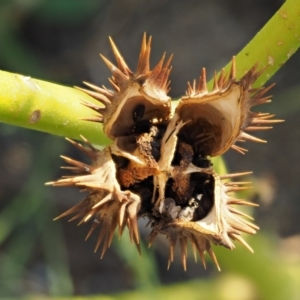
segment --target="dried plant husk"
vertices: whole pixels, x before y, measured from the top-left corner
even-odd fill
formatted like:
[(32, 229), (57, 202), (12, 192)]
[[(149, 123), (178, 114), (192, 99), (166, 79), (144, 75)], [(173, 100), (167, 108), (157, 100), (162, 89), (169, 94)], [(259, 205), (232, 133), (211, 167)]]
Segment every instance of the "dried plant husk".
[[(204, 257), (205, 251), (210, 255), (219, 270), (221, 270), (211, 247), (211, 243), (223, 246), (232, 250), (235, 247), (232, 240), (236, 240), (243, 244), (246, 248), (253, 252), (252, 248), (246, 242), (241, 235), (242, 233), (255, 234), (259, 228), (244, 218), (252, 219), (251, 217), (237, 210), (231, 205), (240, 205), (257, 206), (253, 203), (239, 199), (232, 198), (229, 194), (237, 190), (249, 188), (249, 182), (229, 182), (225, 183), (222, 181), (230, 177), (236, 177), (250, 174), (248, 173), (239, 173), (220, 176), (214, 172), (206, 172), (200, 171), (196, 167), (193, 173), (195, 176), (190, 178), (189, 185), (190, 190), (187, 190), (188, 195), (187, 199), (183, 205), (179, 205), (176, 201), (176, 196), (167, 190), (168, 196), (161, 207), (161, 213), (158, 213), (152, 224), (152, 231), (150, 235), (150, 243), (152, 244), (157, 234), (165, 234), (169, 242), (169, 259), (168, 268), (173, 260), (176, 242), (179, 241), (181, 252), (181, 257), (184, 268), (186, 270), (187, 242), (190, 241), (194, 249), (200, 256), (205, 268), (206, 266)], [(175, 194), (179, 191), (175, 190)]]
[(116, 66), (101, 54), (101, 56), (107, 66), (113, 75), (109, 80), (114, 90), (109, 90), (104, 87), (98, 87), (92, 84), (85, 82), (85, 84), (93, 90), (80, 89), (87, 93), (99, 101), (102, 105), (98, 106), (90, 103), (83, 103), (97, 112), (97, 117), (88, 119), (91, 121), (102, 122), (104, 131), (108, 137), (114, 140), (118, 137), (130, 135), (136, 128), (136, 121), (141, 123), (154, 122), (158, 123), (169, 119), (171, 111), (171, 99), (167, 94), (169, 90), (169, 75), (171, 70), (170, 65), (172, 55), (165, 63), (165, 53), (154, 68), (150, 69), (151, 36), (147, 41), (146, 33), (144, 35), (136, 72), (131, 71), (110, 37), (110, 42), (117, 64)]
[(239, 80), (236, 79), (236, 70), (235, 59), (233, 56), (230, 74), (225, 74), (222, 71), (218, 79), (215, 74), (213, 90), (209, 92), (207, 88), (206, 79), (206, 70), (203, 68), (198, 84), (194, 80), (193, 85), (189, 84), (186, 96), (182, 97), (180, 102), (175, 112), (183, 122), (188, 122), (179, 134), (181, 139), (194, 145), (194, 150), (204, 156), (208, 155), (212, 157), (225, 153), (230, 147), (244, 154), (247, 150), (234, 144), (239, 141), (243, 142), (247, 140), (264, 143), (266, 142), (247, 133), (249, 131), (264, 130), (272, 128), (271, 125), (282, 122), (282, 120), (271, 119), (275, 116), (268, 113), (260, 113), (250, 111), (251, 107), (261, 104), (269, 103), (271, 96), (265, 96), (272, 86), (253, 89), (252, 85), (264, 70), (258, 70), (257, 65), (252, 68)]
[(77, 175), (65, 177), (57, 181), (47, 183), (56, 186), (75, 186), (88, 191), (88, 195), (84, 200), (56, 218), (57, 219), (73, 214), (75, 214), (70, 220), (80, 219), (79, 225), (93, 219), (93, 224), (87, 236), (87, 239), (93, 231), (100, 225), (100, 231), (95, 251), (98, 249), (103, 240), (103, 249), (101, 255), (102, 258), (106, 250), (111, 244), (114, 233), (118, 227), (120, 235), (126, 226), (129, 228), (131, 238), (139, 249), (139, 237), (137, 223), (137, 216), (141, 201), (139, 195), (135, 194), (128, 190), (122, 190), (117, 178), (116, 164), (112, 158), (112, 153), (110, 147), (107, 147), (102, 150), (97, 150), (86, 140), (82, 136), (87, 146), (68, 139), (71, 143), (90, 158), (91, 164), (82, 163), (66, 157), (61, 157), (72, 166), (62, 167), (65, 169), (69, 169)]
[(86, 147), (74, 141), (68, 140), (91, 159), (91, 164), (82, 163), (66, 157), (62, 158), (72, 166), (65, 167), (76, 174), (48, 183), (57, 186), (76, 186), (87, 191), (88, 195), (84, 200), (57, 218), (73, 214), (71, 220), (80, 219), (79, 224), (93, 220), (87, 239), (98, 226), (100, 230), (95, 251), (102, 244), (101, 258), (112, 242), (113, 234), (117, 229), (120, 236), (126, 226), (132, 242), (139, 248), (138, 218), (143, 217), (148, 218), (151, 229), (149, 245), (153, 243), (158, 234), (166, 236), (169, 244), (169, 255), (168, 268), (174, 259), (174, 249), (178, 241), (181, 251), (181, 261), (186, 270), (188, 242), (193, 246), (194, 254), (198, 253), (205, 268), (205, 253), (207, 252), (220, 271), (220, 267), (212, 248), (212, 244), (223, 246), (229, 249), (234, 249), (234, 241), (238, 241), (253, 253), (253, 251), (241, 234), (255, 234), (259, 228), (251, 222), (252, 218), (236, 208), (236, 206), (256, 206), (256, 204), (235, 197), (234, 192), (252, 187), (249, 181), (231, 181), (232, 178), (249, 175), (251, 172), (222, 175), (216, 173), (211, 162), (211, 157), (220, 155), (232, 148), (243, 154), (248, 150), (234, 144), (240, 141), (250, 140), (258, 142), (265, 142), (245, 132), (251, 131), (269, 129), (271, 125), (280, 122), (267, 113), (257, 113), (250, 110), (253, 106), (270, 102), (270, 96), (265, 96), (271, 87), (254, 89), (251, 86), (263, 71), (254, 66), (240, 79), (236, 79), (234, 57), (230, 74), (221, 73), (219, 77), (215, 77), (213, 91), (208, 91), (206, 84), (206, 72), (203, 68), (198, 84), (194, 81), (180, 101), (172, 116), (170, 107), (171, 99), (167, 95), (169, 88), (170, 59), (164, 64), (165, 53), (157, 65), (151, 70), (149, 64), (151, 37), (147, 40), (144, 34), (136, 73), (130, 70), (111, 39), (111, 44), (117, 63), (117, 67), (104, 57), (102, 58), (113, 74), (110, 81), (114, 89), (113, 91), (86, 83), (92, 90), (83, 90), (103, 104), (82, 103), (98, 113), (95, 117), (87, 120), (103, 123), (104, 132), (112, 139), (112, 144), (98, 151), (83, 137)]

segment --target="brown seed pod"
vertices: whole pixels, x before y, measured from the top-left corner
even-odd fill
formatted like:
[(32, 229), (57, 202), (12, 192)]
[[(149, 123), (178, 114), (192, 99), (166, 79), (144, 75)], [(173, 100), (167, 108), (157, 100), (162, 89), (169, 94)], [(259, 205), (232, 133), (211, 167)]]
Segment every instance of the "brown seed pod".
[(128, 190), (122, 190), (118, 182), (116, 172), (116, 166), (112, 156), (111, 149), (108, 147), (100, 151), (96, 149), (86, 140), (82, 137), (88, 147), (85, 147), (71, 140), (68, 140), (91, 159), (92, 163), (88, 165), (63, 156), (61, 157), (72, 166), (62, 167), (68, 169), (79, 175), (65, 177), (55, 182), (50, 182), (46, 184), (57, 186), (76, 186), (89, 192), (88, 196), (81, 202), (56, 218), (57, 219), (64, 217), (71, 214), (75, 214), (70, 221), (80, 218), (79, 225), (88, 221), (92, 218), (94, 222), (86, 238), (100, 225), (101, 229), (99, 235), (95, 252), (103, 241), (103, 248), (101, 256), (102, 258), (107, 248), (111, 245), (114, 232), (117, 227), (119, 228), (119, 234), (122, 234), (125, 226), (128, 226), (131, 238), (135, 243), (139, 250), (139, 237), (137, 223), (137, 215), (140, 205), (140, 197)]
[(249, 172), (219, 176), (214, 170), (209, 157), (224, 154), (230, 147), (244, 154), (246, 150), (234, 144), (238, 141), (250, 140), (260, 142), (265, 142), (250, 135), (245, 131), (269, 129), (271, 125), (282, 121), (272, 119), (273, 115), (265, 113), (255, 113), (250, 110), (253, 106), (270, 102), (270, 97), (265, 95), (271, 87), (255, 89), (251, 87), (261, 73), (255, 66), (237, 81), (235, 74), (235, 59), (232, 60), (232, 68), (229, 75), (223, 73), (215, 79), (213, 91), (207, 91), (205, 69), (203, 69), (198, 85), (189, 85), (186, 95), (182, 97), (173, 115), (171, 115), (168, 80), (170, 59), (164, 64), (164, 55), (159, 63), (150, 71), (149, 62), (151, 37), (147, 40), (144, 34), (136, 73), (130, 70), (111, 39), (111, 44), (117, 63), (117, 67), (102, 57), (112, 73), (111, 83), (115, 91), (86, 84), (95, 91), (83, 90), (101, 102), (102, 106), (87, 103), (83, 104), (97, 112), (98, 116), (89, 120), (103, 123), (104, 132), (114, 141), (102, 150), (97, 150), (83, 138), (87, 146), (68, 140), (76, 147), (87, 155), (92, 161), (89, 165), (64, 157), (62, 158), (72, 166), (66, 167), (77, 175), (63, 178), (50, 184), (57, 186), (76, 186), (87, 191), (88, 195), (83, 201), (58, 217), (75, 214), (71, 220), (80, 218), (79, 225), (91, 219), (95, 220), (87, 237), (100, 225), (100, 230), (96, 251), (103, 240), (102, 256), (111, 243), (114, 231), (118, 229), (120, 236), (127, 225), (131, 239), (139, 249), (139, 237), (137, 221), (139, 217), (148, 217), (152, 230), (148, 239), (151, 245), (158, 234), (165, 235), (169, 243), (169, 266), (174, 258), (174, 249), (178, 240), (181, 250), (181, 257), (184, 269), (186, 269), (187, 245), (189, 240), (195, 252), (199, 254), (205, 268), (204, 252), (209, 254), (219, 270), (219, 265), (211, 247), (211, 243), (233, 249), (234, 245), (233, 241), (238, 241), (251, 251), (253, 251), (241, 235), (242, 233), (255, 234), (258, 227), (245, 219), (251, 217), (236, 209), (236, 205), (255, 206), (257, 205), (237, 198), (229, 193), (250, 188), (250, 182), (230, 182), (231, 178), (247, 175)]
[(218, 79), (215, 74), (213, 91), (208, 92), (206, 82), (206, 71), (203, 67), (198, 86), (194, 80), (193, 87), (189, 84), (186, 96), (182, 97), (180, 102), (176, 109), (176, 113), (182, 121), (188, 123), (179, 134), (180, 138), (194, 145), (195, 151), (205, 156), (216, 156), (225, 153), (230, 147), (244, 154), (247, 150), (236, 145), (235, 142), (249, 140), (263, 143), (267, 142), (244, 132), (249, 131), (271, 129), (270, 125), (281, 122), (281, 120), (272, 120), (273, 115), (266, 113), (259, 113), (251, 112), (250, 108), (257, 105), (270, 102), (270, 96), (263, 97), (273, 86), (272, 85), (266, 88), (252, 89), (252, 85), (264, 70), (257, 70), (257, 64), (252, 68), (239, 80), (236, 79), (236, 72), (235, 59), (233, 56), (231, 71), (229, 75), (225, 74), (223, 70)]
[[(251, 217), (235, 209), (232, 205), (242, 205), (255, 206), (257, 205), (243, 200), (230, 197), (228, 193), (243, 189), (249, 189), (249, 182), (231, 182), (223, 183), (222, 180), (230, 178), (250, 174), (248, 173), (231, 174), (223, 176), (219, 176), (214, 171), (210, 174), (195, 169), (192, 175), (189, 179), (189, 187), (187, 200), (184, 205), (180, 205), (176, 199), (169, 197), (164, 200), (161, 209), (161, 213), (156, 215), (156, 217), (152, 224), (152, 231), (150, 236), (151, 245), (158, 233), (166, 235), (170, 247), (168, 268), (173, 260), (175, 244), (178, 240), (181, 248), (181, 257), (184, 268), (186, 270), (187, 244), (189, 239), (194, 249), (200, 256), (204, 267), (206, 267), (204, 253), (207, 251), (220, 271), (220, 268), (216, 258), (211, 248), (211, 242), (225, 247), (231, 249), (235, 247), (232, 240), (236, 240), (240, 242), (253, 253), (252, 249), (241, 236), (241, 233), (255, 234), (259, 228), (255, 225), (247, 221), (240, 217), (241, 216), (252, 219)], [(172, 194), (168, 189), (167, 193)]]
[(146, 124), (147, 122), (162, 122), (169, 119), (171, 110), (171, 99), (167, 95), (169, 88), (169, 82), (168, 78), (171, 70), (170, 65), (172, 56), (164, 63), (165, 57), (165, 53), (156, 66), (151, 70), (150, 68), (151, 36), (147, 41), (146, 34), (144, 34), (136, 73), (130, 70), (111, 38), (110, 39), (111, 46), (117, 62), (117, 67), (101, 54), (101, 57), (113, 75), (109, 80), (114, 90), (109, 90), (104, 87), (100, 87), (84, 82), (87, 86), (95, 91), (89, 91), (85, 89), (80, 89), (95, 98), (103, 105), (98, 106), (88, 103), (83, 103), (95, 111), (100, 115), (89, 120), (99, 122), (103, 122), (103, 128), (108, 137), (112, 139), (122, 136), (126, 136), (136, 129), (136, 121), (133, 119), (138, 119)]

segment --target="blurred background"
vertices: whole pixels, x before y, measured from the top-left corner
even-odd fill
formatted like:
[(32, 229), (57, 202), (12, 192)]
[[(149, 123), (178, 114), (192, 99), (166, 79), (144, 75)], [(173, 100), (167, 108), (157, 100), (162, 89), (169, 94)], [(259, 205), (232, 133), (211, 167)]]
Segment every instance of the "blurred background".
[[(200, 263), (195, 264), (191, 255), (188, 261), (188, 270), (184, 273), (178, 256), (167, 272), (168, 249), (164, 237), (158, 239), (149, 251), (146, 245), (149, 232), (142, 219), (140, 225), (143, 258), (140, 257), (125, 235), (120, 241), (115, 240), (103, 259), (99, 259), (100, 253), (93, 253), (96, 235), (84, 243), (89, 224), (78, 227), (65, 219), (53, 222), (53, 218), (84, 198), (77, 190), (44, 186), (44, 182), (60, 177), (61, 154), (83, 159), (63, 138), (6, 125), (0, 125), (0, 299), (25, 297), (35, 299), (62, 297), (101, 295), (110, 295), (124, 299), (144, 299), (148, 297), (162, 299), (286, 299), (299, 299), (300, 295), (300, 191), (299, 186), (300, 170), (299, 146), (300, 132), (300, 55), (298, 51), (269, 82), (278, 84), (272, 89), (273, 103), (259, 108), (287, 121), (277, 126), (274, 130), (260, 133), (259, 137), (269, 140), (267, 145), (246, 143), (249, 153), (244, 156), (230, 150), (224, 157), (229, 172), (253, 171), (254, 189), (246, 196), (261, 206), (252, 212), (261, 229), (256, 236), (248, 238), (255, 251), (253, 255), (239, 245), (235, 251), (215, 248), (222, 270), (220, 274), (207, 258), (209, 268), (205, 271)], [(208, 77), (223, 66), (244, 47), (285, 1), (279, 0), (208, 1), (187, 0), (183, 1), (101, 0), (5, 0), (0, 0), (0, 69), (70, 86), (79, 85), (84, 80), (100, 85), (108, 85), (107, 78), (110, 74), (98, 56), (99, 52), (112, 59), (107, 36), (112, 36), (130, 67), (135, 70), (143, 32), (153, 35), (151, 65), (158, 61), (164, 51), (174, 54), (171, 77), (172, 85), (171, 96), (178, 99), (185, 91), (187, 82), (198, 77), (202, 67), (207, 67)]]

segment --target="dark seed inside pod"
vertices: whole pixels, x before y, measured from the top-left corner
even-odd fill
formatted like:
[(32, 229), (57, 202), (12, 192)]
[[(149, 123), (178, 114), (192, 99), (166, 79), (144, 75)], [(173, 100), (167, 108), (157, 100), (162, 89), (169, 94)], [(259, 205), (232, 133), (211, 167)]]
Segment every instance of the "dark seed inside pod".
[(124, 168), (126, 168), (127, 167), (129, 163), (129, 159), (128, 159), (124, 157), (118, 156), (113, 154), (112, 157), (113, 160), (115, 164), (117, 169)]
[[(120, 112), (117, 118), (111, 128), (111, 132), (112, 136), (116, 138), (129, 135), (136, 131), (140, 133), (147, 131), (147, 126), (151, 126), (150, 124), (155, 120), (162, 122), (168, 120), (169, 112), (169, 106), (164, 106), (160, 107), (152, 103), (142, 96), (134, 96), (127, 99), (125, 107), (120, 108)], [(145, 125), (146, 129), (143, 129)], [(139, 127), (142, 126), (141, 130)]]
[(145, 105), (139, 104), (133, 109), (132, 117), (134, 124), (132, 127), (130, 135), (132, 136), (131, 140), (133, 143), (137, 142), (142, 134), (147, 133), (151, 134), (150, 146), (150, 150), (152, 156), (157, 162), (160, 158), (160, 153), (161, 141), (166, 130), (168, 123), (167, 121), (154, 123), (149, 119), (145, 115)]
[(188, 122), (181, 130), (178, 135), (179, 139), (184, 142), (192, 146), (194, 153), (200, 155), (203, 157), (210, 156), (214, 149), (220, 142), (221, 128), (208, 122), (205, 118), (200, 118), (192, 122)]
[(164, 199), (160, 211), (155, 205), (158, 195), (158, 190), (154, 196), (154, 184), (153, 177), (156, 173), (154, 165), (158, 162), (161, 156), (160, 152), (162, 140), (167, 129), (168, 121), (156, 122), (147, 118), (145, 114), (145, 105), (139, 104), (134, 107), (131, 115), (133, 124), (129, 134), (125, 138), (130, 144), (131, 153), (142, 159), (147, 156), (147, 164), (141, 167), (125, 158), (117, 156), (113, 156), (117, 171), (117, 177), (123, 191), (128, 190), (140, 196), (142, 200), (139, 215), (146, 215), (157, 224), (167, 224), (176, 220), (185, 221), (197, 221), (205, 218), (213, 206), (214, 200), (214, 177), (204, 172), (199, 171), (187, 172), (188, 168), (193, 165), (199, 168), (209, 168), (212, 164), (210, 160), (207, 156), (214, 141), (212, 136), (215, 132), (215, 128), (204, 119), (200, 118), (189, 127), (187, 123), (179, 133), (176, 147), (172, 163), (172, 174), (166, 184)]
[(145, 105), (141, 104), (138, 104), (134, 109), (132, 113), (133, 125), (131, 131), (132, 134), (135, 135), (141, 134), (147, 132), (149, 132), (152, 125), (151, 121), (148, 119), (143, 119), (145, 111)]
[(145, 106), (146, 105), (140, 104), (136, 106), (133, 111), (133, 121), (136, 123), (142, 120), (145, 112)]
[(154, 189), (153, 182), (153, 177), (151, 176), (146, 179), (138, 183), (132, 184), (129, 188), (130, 191), (140, 196), (143, 201), (141, 203), (141, 207), (139, 211), (139, 216), (147, 215), (151, 213), (153, 208), (153, 205), (151, 201), (152, 200), (153, 190)]
[[(180, 220), (185, 221), (197, 221), (202, 219), (207, 216), (207, 215), (213, 206), (214, 202), (214, 179), (211, 175), (204, 173), (193, 173), (190, 178), (189, 185), (189, 190), (186, 196), (186, 201), (182, 202), (182, 198), (178, 197), (177, 191), (174, 191), (173, 187), (174, 183), (173, 179), (169, 180), (166, 187), (166, 199), (172, 199), (174, 204), (170, 206), (165, 204), (164, 211), (165, 209), (167, 215)], [(177, 215), (173, 212), (177, 210)]]
[(135, 134), (141, 134), (146, 132), (150, 132), (152, 126), (153, 126), (151, 122), (147, 120), (142, 120), (136, 123), (135, 124), (132, 130), (132, 133)]
[(214, 202), (214, 177), (208, 174), (202, 173), (195, 173), (191, 175), (191, 183), (194, 184), (194, 187), (191, 198), (189, 200), (189, 205), (195, 207), (193, 218), (193, 221), (201, 220), (203, 218), (207, 215), (213, 206)]
[(161, 123), (154, 125), (157, 129), (156, 133), (157, 134), (153, 135), (153, 138), (151, 142), (151, 151), (152, 155), (156, 161), (160, 161), (159, 160), (161, 156), (160, 149), (161, 151), (161, 142), (167, 127), (168, 123), (166, 122), (161, 122)]
[(200, 155), (194, 155), (193, 158), (192, 163), (196, 166), (200, 167), (201, 168), (208, 168), (213, 166), (211, 165), (213, 165), (211, 161), (205, 157), (203, 157)]
[(133, 124), (129, 134), (117, 138), (115, 142), (118, 149), (131, 155), (137, 159), (130, 160), (127, 164), (119, 158), (114, 158), (117, 169), (117, 178), (120, 185), (125, 189), (130, 189), (133, 185), (141, 183), (149, 177), (151, 177), (159, 172), (157, 162), (159, 161), (160, 157), (161, 142), (167, 127), (168, 123), (167, 121), (149, 119), (150, 114), (145, 111), (145, 105), (141, 104), (137, 104), (132, 111), (131, 117)]

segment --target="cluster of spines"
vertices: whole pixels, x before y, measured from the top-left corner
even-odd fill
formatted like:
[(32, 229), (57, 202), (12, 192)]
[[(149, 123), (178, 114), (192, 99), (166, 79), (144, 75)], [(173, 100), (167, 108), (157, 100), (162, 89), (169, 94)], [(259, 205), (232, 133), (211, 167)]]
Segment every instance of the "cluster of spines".
[[(157, 90), (162, 90), (166, 95), (169, 91), (169, 87), (170, 83), (169, 79), (169, 75), (171, 71), (170, 63), (172, 59), (172, 54), (165, 63), (165, 52), (155, 67), (151, 71), (150, 66), (150, 57), (152, 36), (147, 40), (146, 34), (144, 34), (136, 72), (131, 71), (111, 38), (109, 38), (110, 44), (116, 60), (117, 66), (110, 62), (106, 57), (101, 54), (100, 55), (102, 59), (112, 73), (112, 77), (108, 80), (115, 91), (108, 90), (105, 86), (99, 87), (93, 84), (86, 82), (84, 82), (91, 90), (78, 87), (77, 88), (99, 101), (101, 106), (88, 102), (83, 102), (84, 105), (97, 112), (97, 116), (85, 120), (103, 123), (105, 123), (106, 119), (110, 117), (109, 112), (113, 105), (118, 103), (114, 103), (120, 94), (128, 87), (130, 83), (139, 82), (142, 84), (145, 80), (149, 86)], [(147, 85), (145, 85), (145, 89), (147, 89)]]
[[(227, 222), (231, 229), (229, 230), (228, 235), (232, 240), (237, 240), (251, 252), (253, 253), (252, 249), (240, 235), (242, 232), (254, 235), (259, 228), (259, 227), (252, 223), (246, 220), (247, 219), (253, 220), (252, 217), (242, 212), (231, 206), (232, 205), (254, 206), (258, 206), (257, 204), (240, 199), (236, 199), (229, 196), (228, 194), (250, 189), (252, 187), (250, 182), (239, 182), (233, 181), (223, 182), (223, 180), (227, 180), (233, 178), (248, 175), (253, 172), (245, 172), (241, 173), (228, 174), (219, 176), (220, 180), (222, 183), (223, 189), (226, 194), (225, 204), (230, 214), (230, 217), (227, 217)], [(227, 246), (231, 249), (235, 248), (233, 243)]]
[[(197, 262), (197, 253), (200, 257), (204, 268), (206, 269), (205, 252), (207, 252), (220, 272), (220, 267), (216, 257), (211, 247), (211, 242), (220, 244), (232, 250), (235, 246), (230, 240), (228, 241), (227, 235), (232, 240), (240, 242), (243, 246), (253, 253), (253, 250), (240, 234), (243, 233), (254, 234), (260, 228), (244, 219), (247, 218), (253, 221), (252, 217), (236, 209), (231, 205), (258, 206), (257, 204), (240, 199), (233, 198), (228, 195), (227, 194), (251, 188), (251, 182), (232, 182), (227, 180), (237, 177), (244, 176), (251, 174), (253, 172), (244, 172), (219, 176), (222, 188), (226, 195), (217, 201), (222, 201), (221, 210), (225, 204), (228, 210), (226, 218), (227, 228), (223, 228), (223, 230), (229, 229), (229, 232), (215, 233), (215, 237), (209, 235), (209, 231), (205, 232), (205, 228), (200, 228), (191, 230), (191, 228), (195, 228), (195, 222), (186, 222), (182, 228), (180, 222), (176, 222), (168, 224), (167, 227), (154, 227), (151, 232), (149, 238), (149, 246), (151, 246), (158, 234), (162, 231), (166, 235), (169, 245), (168, 270), (174, 259), (174, 251), (178, 240), (181, 254), (181, 260), (184, 270), (186, 270), (187, 264), (187, 256), (188, 240), (191, 244), (195, 259)], [(168, 229), (174, 227), (174, 231)], [(215, 195), (215, 197), (220, 197), (220, 195)]]
[[(102, 258), (106, 250), (111, 244), (115, 230), (119, 227), (119, 237), (127, 225), (131, 241), (134, 242), (140, 253), (139, 242), (139, 237), (137, 221), (137, 213), (140, 205), (139, 196), (128, 191), (122, 192), (117, 181), (110, 180), (106, 183), (102, 183), (98, 180), (106, 176), (102, 172), (101, 160), (99, 160), (99, 154), (106, 150), (101, 151), (94, 148), (86, 139), (82, 137), (87, 146), (85, 147), (79, 143), (69, 139), (67, 140), (91, 159), (92, 164), (86, 164), (64, 156), (61, 157), (71, 166), (65, 166), (61, 168), (70, 170), (77, 175), (73, 176), (65, 176), (60, 180), (53, 182), (48, 182), (47, 185), (60, 186), (76, 186), (88, 191), (89, 195), (79, 203), (55, 218), (55, 220), (65, 217), (69, 215), (74, 215), (69, 221), (80, 219), (78, 225), (88, 222), (91, 218), (95, 218), (93, 224), (86, 238), (87, 239), (96, 228), (100, 226), (100, 230), (97, 241), (95, 253), (103, 241), (101, 257)], [(113, 167), (108, 170), (111, 177), (115, 177)]]
[(188, 87), (186, 92), (186, 96), (189, 97), (197, 97), (208, 94), (209, 93), (211, 94), (218, 93), (223, 90), (227, 88), (230, 84), (236, 80), (236, 62), (235, 57), (233, 57), (231, 63), (231, 69), (229, 75), (230, 76), (226, 76), (225, 71), (223, 68), (218, 78), (216, 71), (214, 74), (214, 77), (213, 88), (211, 92), (208, 91), (207, 82), (206, 69), (202, 68), (200, 77), (199, 78), (198, 85), (196, 80), (194, 80), (192, 85), (189, 81), (188, 83)]
[[(209, 92), (207, 87), (206, 70), (207, 69), (203, 68), (198, 83), (194, 80), (192, 86), (189, 81), (186, 93), (186, 97), (183, 97), (183, 101), (189, 98), (197, 98), (205, 95), (221, 93), (229, 88), (232, 83), (238, 83), (247, 94), (245, 104), (245, 114), (247, 117), (242, 125), (240, 135), (236, 138), (236, 142), (245, 142), (245, 140), (262, 143), (266, 143), (266, 141), (249, 134), (244, 131), (250, 132), (255, 131), (273, 129), (272, 125), (283, 122), (283, 120), (275, 119), (271, 119), (275, 116), (273, 114), (265, 113), (251, 112), (250, 108), (258, 105), (270, 103), (272, 95), (264, 96), (275, 84), (273, 84), (267, 87), (251, 88), (253, 84), (262, 73), (264, 72), (265, 68), (258, 70), (258, 64), (254, 65), (240, 80), (236, 80), (236, 61), (234, 56), (232, 59), (229, 75), (226, 75), (224, 69), (220, 72), (219, 78), (215, 72), (214, 74), (213, 88), (211, 92)], [(244, 155), (248, 150), (234, 144), (230, 147)]]

